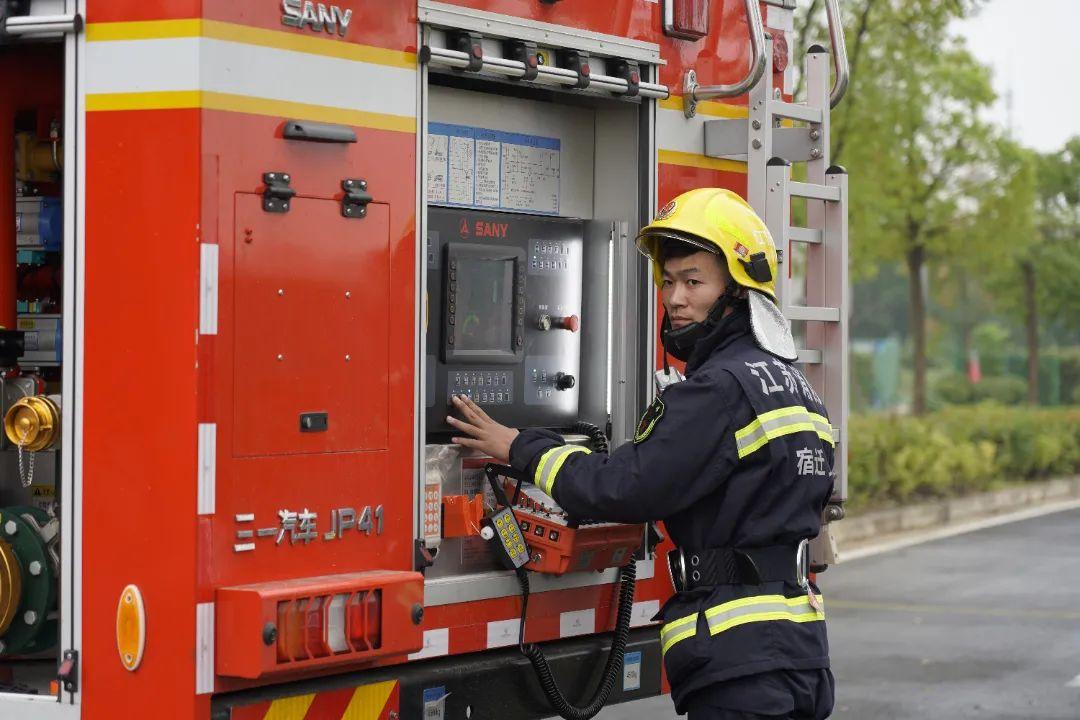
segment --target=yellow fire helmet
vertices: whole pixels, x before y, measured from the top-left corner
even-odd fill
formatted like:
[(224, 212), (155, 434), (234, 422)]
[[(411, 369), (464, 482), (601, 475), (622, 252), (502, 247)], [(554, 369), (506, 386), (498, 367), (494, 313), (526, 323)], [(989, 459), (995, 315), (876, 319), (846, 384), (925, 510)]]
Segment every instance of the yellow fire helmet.
[(659, 252), (664, 239), (672, 239), (694, 245), (710, 252), (724, 254), (732, 279), (741, 286), (757, 290), (776, 300), (775, 281), (777, 270), (777, 251), (766, 225), (743, 198), (730, 190), (719, 188), (700, 188), (683, 193), (662, 207), (652, 222), (640, 231), (637, 240), (639, 250), (654, 261), (653, 274), (657, 287), (663, 283)]
[(790, 330), (790, 325), (777, 306), (775, 281), (778, 271), (778, 259), (776, 247), (766, 225), (745, 200), (734, 192), (720, 188), (699, 188), (681, 194), (661, 208), (652, 222), (641, 230), (637, 237), (637, 248), (653, 261), (653, 277), (657, 286), (662, 287), (661, 245), (668, 239), (684, 242), (710, 252), (722, 254), (732, 279), (739, 285), (747, 288), (753, 333), (759, 346), (766, 351), (783, 359), (792, 360), (797, 356)]

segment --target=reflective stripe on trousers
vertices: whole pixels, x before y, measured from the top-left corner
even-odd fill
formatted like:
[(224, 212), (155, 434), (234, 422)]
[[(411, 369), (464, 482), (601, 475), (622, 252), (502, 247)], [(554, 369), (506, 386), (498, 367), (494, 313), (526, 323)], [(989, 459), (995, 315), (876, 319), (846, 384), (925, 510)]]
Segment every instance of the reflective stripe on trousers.
[[(742, 598), (723, 603), (703, 611), (710, 631), (710, 635), (714, 636), (731, 628), (754, 622), (773, 621), (808, 622), (825, 620), (825, 614), (811, 606), (808, 596), (790, 598), (780, 595), (761, 595)], [(661, 632), (662, 651), (664, 655), (675, 644), (696, 634), (699, 612), (675, 620), (663, 625)], [(823, 607), (822, 596), (817, 595), (818, 604)]]
[(835, 442), (833, 429), (827, 418), (819, 414), (810, 412), (803, 406), (790, 406), (763, 413), (735, 433), (738, 455), (740, 459), (752, 453), (763, 446), (770, 440), (797, 432), (815, 432), (823, 441), (835, 446)]
[(553, 497), (553, 487), (557, 475), (568, 457), (577, 452), (584, 452), (589, 454), (590, 450), (582, 446), (568, 445), (553, 447), (542, 454), (534, 475), (534, 484), (549, 496)]

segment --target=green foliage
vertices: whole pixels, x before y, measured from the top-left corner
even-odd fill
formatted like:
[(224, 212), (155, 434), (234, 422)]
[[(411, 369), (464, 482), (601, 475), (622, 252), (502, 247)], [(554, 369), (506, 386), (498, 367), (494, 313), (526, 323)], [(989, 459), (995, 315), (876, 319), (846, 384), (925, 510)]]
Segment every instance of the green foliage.
[(1080, 473), (1080, 408), (1044, 409), (987, 404), (949, 408), (923, 417), (872, 415), (852, 415), (849, 428), (849, 463), (848, 468), (850, 504), (855, 507), (902, 503), (988, 490), (1007, 482), (1026, 481)]
[(1080, 404), (1080, 347), (1072, 347), (1068, 348), (1060, 348), (1052, 351), (1052, 356), (1058, 358), (1059, 366), (1062, 400), (1066, 402), (1070, 401)]
[(1027, 395), (1027, 386), (1025, 380), (1018, 376), (1000, 376), (984, 377), (982, 381), (972, 386), (973, 392), (973, 398), (975, 402), (986, 401), (991, 401), (1001, 404), (1010, 405), (1025, 402)]
[(957, 372), (950, 372), (939, 376), (934, 380), (931, 389), (931, 406), (970, 404), (975, 401), (975, 386), (970, 382), (965, 374)]

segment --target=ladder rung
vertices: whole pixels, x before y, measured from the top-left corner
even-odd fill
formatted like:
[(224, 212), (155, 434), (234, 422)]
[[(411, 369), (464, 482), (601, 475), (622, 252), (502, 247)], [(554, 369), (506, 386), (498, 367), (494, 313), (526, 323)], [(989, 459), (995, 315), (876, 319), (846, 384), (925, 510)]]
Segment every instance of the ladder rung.
[(840, 200), (840, 191), (838, 187), (820, 185), (793, 181), (788, 184), (790, 196), (836, 202)]
[(797, 348), (797, 358), (796, 362), (806, 364), (820, 364), (822, 361), (822, 351), (813, 349)]
[(807, 106), (802, 104), (781, 102), (774, 102), (769, 105), (774, 116), (793, 120), (821, 124), (823, 116), (821, 109)]
[(823, 241), (823, 231), (815, 229), (793, 226), (789, 228), (789, 240), (810, 244), (821, 244)]
[(792, 321), (807, 321), (840, 322), (840, 313), (839, 308), (823, 307), (789, 306), (784, 309), (784, 313), (787, 318)]

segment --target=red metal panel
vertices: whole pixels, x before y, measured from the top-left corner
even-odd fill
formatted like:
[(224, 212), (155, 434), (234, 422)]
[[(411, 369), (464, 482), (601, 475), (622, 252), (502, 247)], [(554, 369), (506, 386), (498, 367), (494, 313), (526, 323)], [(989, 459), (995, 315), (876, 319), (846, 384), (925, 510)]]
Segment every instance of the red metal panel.
[(551, 4), (540, 2), (536, 0), (447, 0), (449, 4), (575, 28), (653, 42), (657, 42), (656, 35), (660, 27), (660, 4), (638, 0), (604, 3), (593, 0), (564, 0)]
[(111, 22), (193, 18), (199, 16), (202, 10), (202, 0), (87, 0), (86, 22)]
[[(339, 200), (294, 197), (287, 213), (264, 212), (262, 196), (242, 193), (236, 196), (237, 230), (233, 248), (235, 321), (234, 343), (234, 456), (241, 456), (387, 449), (388, 355), (384, 346), (389, 324), (389, 206), (371, 202), (364, 218), (344, 218)], [(327, 428), (322, 432), (303, 432), (299, 416), (313, 412), (327, 413)]]
[[(85, 720), (142, 715), (147, 708), (167, 706), (173, 718), (194, 718), (207, 699), (195, 696), (196, 401), (195, 376), (199, 297), (199, 112), (186, 110), (162, 112), (100, 112), (87, 114), (84, 395), (76, 401), (84, 426), (83, 477), (79, 531), (83, 552), (81, 672)], [(132, 582), (142, 591), (149, 621), (145, 657), (137, 673), (124, 670), (117, 653), (115, 635), (116, 605), (122, 589)]]
[(282, 3), (263, 0), (220, 0), (206, 5), (204, 16), (208, 19), (237, 23), (312, 37), (336, 38), (343, 42), (355, 43), (410, 52), (417, 52), (416, 15), (416, 0), (343, 0), (323, 1), (324, 6), (337, 5), (343, 12), (351, 10), (352, 14), (345, 37), (314, 31), (309, 28), (299, 29), (282, 25)]
[[(205, 602), (220, 587), (367, 570), (411, 570), (414, 502), (413, 445), (415, 200), (415, 134), (356, 127), (358, 143), (341, 146), (284, 140), (280, 135), (284, 119), (204, 110), (203, 149), (204, 186), (203, 221), (207, 236), (220, 244), (219, 334), (203, 338), (200, 356), (200, 393), (209, 397), (199, 420), (217, 425), (217, 511), (211, 522), (211, 539), (200, 549), (200, 563), (212, 568), (199, 592)], [(242, 330), (236, 322), (240, 289), (234, 231), (247, 229), (236, 214), (237, 192), (256, 203), (255, 218), (269, 224), (288, 217), (263, 215), (259, 196), (264, 171), (287, 171), (300, 198), (293, 208), (320, 202), (326, 213), (317, 219), (321, 228), (337, 212), (333, 233), (355, 233), (360, 255), (362, 287), (352, 296), (362, 298), (356, 319), (365, 335), (346, 338), (342, 329), (328, 322), (325, 304), (310, 308), (307, 332), (318, 333), (320, 347), (354, 340), (360, 345), (351, 362), (369, 363), (357, 398), (339, 410), (367, 420), (380, 415), (384, 450), (314, 452), (241, 458), (235, 402), (248, 365), (234, 357)], [(292, 242), (306, 244), (309, 253), (290, 269), (290, 284), (307, 283), (311, 273), (344, 272), (336, 243), (306, 221), (291, 227)], [(316, 537), (291, 543), (288, 531), (278, 545), (276, 536), (239, 539), (236, 531), (280, 527), (279, 510), (303, 511), (317, 512)], [(383, 506), (382, 535), (351, 529), (330, 540), (332, 509)], [(355, 220), (340, 217), (341, 180), (363, 177), (377, 204), (369, 205), (369, 217)], [(251, 681), (219, 677), (218, 690), (251, 686)], [(382, 272), (367, 258), (379, 258), (372, 246), (382, 246)], [(254, 541), (255, 551), (235, 552), (234, 545)], [(366, 313), (389, 312), (376, 326)], [(254, 522), (236, 523), (236, 514), (254, 514)], [(274, 272), (284, 272), (287, 263), (279, 257)], [(312, 282), (310, 292), (323, 292)]]

